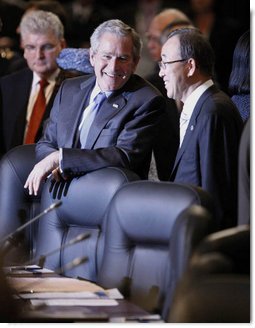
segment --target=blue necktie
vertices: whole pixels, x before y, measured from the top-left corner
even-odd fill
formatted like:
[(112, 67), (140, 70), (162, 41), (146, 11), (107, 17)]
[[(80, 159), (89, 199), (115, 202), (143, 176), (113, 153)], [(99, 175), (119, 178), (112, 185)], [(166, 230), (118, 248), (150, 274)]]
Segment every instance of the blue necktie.
[(105, 93), (100, 92), (94, 99), (92, 105), (86, 109), (86, 111), (88, 110), (89, 111), (85, 120), (84, 121), (80, 131), (80, 138), (81, 148), (85, 148), (85, 146), (88, 134), (93, 121), (97, 113), (99, 108), (106, 97)]

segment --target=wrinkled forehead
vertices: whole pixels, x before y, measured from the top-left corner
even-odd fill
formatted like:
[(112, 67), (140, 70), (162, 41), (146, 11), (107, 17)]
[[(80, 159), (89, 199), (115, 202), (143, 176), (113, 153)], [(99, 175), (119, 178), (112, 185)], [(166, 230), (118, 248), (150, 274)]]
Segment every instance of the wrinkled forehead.
[(161, 55), (162, 59), (171, 58), (175, 58), (175, 56), (179, 56), (180, 52), (180, 44), (178, 36), (174, 36), (170, 38), (164, 43), (164, 44), (161, 51)]

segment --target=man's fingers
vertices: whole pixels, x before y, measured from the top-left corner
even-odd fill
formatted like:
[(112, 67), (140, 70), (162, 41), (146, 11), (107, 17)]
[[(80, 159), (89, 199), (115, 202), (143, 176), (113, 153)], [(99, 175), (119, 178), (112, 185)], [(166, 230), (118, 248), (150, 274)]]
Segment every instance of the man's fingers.
[(59, 170), (59, 168), (57, 168), (52, 171), (52, 175), (53, 179), (57, 181), (57, 182), (61, 181), (61, 176)]

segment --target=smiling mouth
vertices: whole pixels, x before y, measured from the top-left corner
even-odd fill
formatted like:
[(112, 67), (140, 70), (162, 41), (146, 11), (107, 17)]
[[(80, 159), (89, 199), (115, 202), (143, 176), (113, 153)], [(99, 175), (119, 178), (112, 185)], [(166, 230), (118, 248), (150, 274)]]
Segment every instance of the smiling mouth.
[(104, 73), (104, 74), (111, 78), (119, 78), (117, 77), (123, 78), (124, 74), (113, 74), (105, 72)]

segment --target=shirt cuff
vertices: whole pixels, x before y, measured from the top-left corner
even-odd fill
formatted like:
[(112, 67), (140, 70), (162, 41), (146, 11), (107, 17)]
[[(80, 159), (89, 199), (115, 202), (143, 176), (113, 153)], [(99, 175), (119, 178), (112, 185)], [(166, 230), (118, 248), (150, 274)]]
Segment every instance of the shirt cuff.
[(63, 148), (60, 148), (59, 151), (59, 168), (61, 175), (63, 172), (63, 168), (62, 170), (63, 163), (62, 165), (63, 157)]

